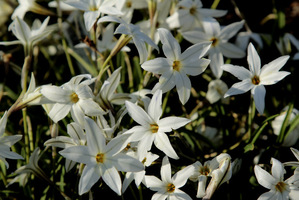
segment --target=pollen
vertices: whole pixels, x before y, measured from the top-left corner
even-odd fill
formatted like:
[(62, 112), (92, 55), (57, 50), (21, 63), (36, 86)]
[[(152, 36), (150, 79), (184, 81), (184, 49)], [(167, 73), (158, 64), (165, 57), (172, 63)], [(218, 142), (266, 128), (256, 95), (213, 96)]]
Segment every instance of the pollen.
[(171, 183), (170, 182), (167, 186), (167, 192), (171, 193), (175, 191), (175, 185)]
[(255, 75), (256, 76), (251, 77), (253, 78), (251, 79), (253, 84), (255, 85), (259, 85), (260, 81), (259, 77)]
[(70, 95), (70, 98), (73, 103), (77, 103), (79, 100), (79, 99), (78, 95), (74, 92)]
[(196, 7), (192, 6), (189, 10), (189, 12), (192, 16), (193, 15), (195, 14), (197, 10)]
[(209, 167), (208, 166), (204, 166), (202, 167), (201, 167), (199, 171), (200, 173), (201, 174), (207, 176), (211, 171)]
[(217, 46), (219, 40), (217, 38), (213, 37), (209, 40), (212, 42), (212, 46), (215, 46), (213, 47)]
[(173, 70), (180, 71), (181, 67), (181, 62), (179, 61), (173, 61), (173, 65), (172, 63)]
[(133, 2), (130, 1), (126, 2), (126, 6), (127, 8), (131, 8), (132, 7), (132, 3)]
[(101, 153), (99, 153), (96, 155), (96, 159), (97, 163), (104, 163), (105, 158), (105, 154)]
[(153, 133), (157, 133), (159, 128), (160, 127), (156, 124), (150, 124), (150, 129), (152, 132)]
[(283, 182), (278, 182), (275, 187), (276, 190), (282, 193), (285, 189), (286, 191), (286, 188), (287, 184)]

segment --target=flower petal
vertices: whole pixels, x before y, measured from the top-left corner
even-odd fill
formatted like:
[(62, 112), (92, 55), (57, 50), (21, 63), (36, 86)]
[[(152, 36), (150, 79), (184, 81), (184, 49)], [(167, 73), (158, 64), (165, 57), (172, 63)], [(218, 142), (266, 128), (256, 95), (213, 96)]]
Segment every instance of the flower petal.
[(48, 114), (51, 119), (56, 123), (62, 119), (68, 114), (71, 109), (71, 105), (68, 104), (64, 104), (56, 103), (52, 108), (49, 113), (50, 114)]
[(259, 166), (257, 165), (255, 165), (254, 170), (255, 175), (257, 180), (259, 184), (266, 188), (271, 190), (275, 190), (275, 185), (277, 184), (277, 180), (266, 171)]
[(105, 183), (115, 192), (119, 195), (121, 195), (121, 179), (119, 174), (115, 167), (112, 167), (105, 170), (103, 175), (102, 177)]
[(229, 72), (230, 73), (239, 79), (242, 80), (247, 79), (252, 77), (250, 76), (252, 76), (250, 71), (245, 68), (241, 66), (234, 65), (228, 64), (224, 64), (226, 65), (222, 65), (221, 68), (225, 71)]
[(89, 191), (94, 184), (98, 181), (100, 177), (98, 172), (98, 167), (97, 165), (89, 166), (87, 164), (83, 170), (79, 183), (79, 195), (81, 195)]
[(154, 142), (156, 147), (162, 151), (168, 156), (174, 159), (179, 159), (179, 158), (172, 146), (167, 135), (165, 133), (159, 132), (157, 133), (156, 134), (155, 140)]
[(235, 45), (228, 42), (224, 43), (220, 43), (218, 46), (218, 47), (224, 56), (230, 58), (241, 58), (245, 57), (246, 54), (245, 53), (243, 50)]
[(246, 79), (242, 81), (237, 83), (233, 84), (231, 88), (225, 93), (224, 98), (228, 97), (229, 96), (235, 95), (242, 94), (252, 89), (254, 86), (251, 81), (250, 79)]
[(105, 150), (106, 144), (106, 140), (102, 131), (93, 120), (88, 117), (85, 117), (84, 125), (86, 133), (87, 142), (90, 152), (95, 152), (95, 156), (98, 153), (106, 153)]
[(222, 75), (223, 71), (220, 67), (224, 64), (223, 55), (217, 48), (211, 48), (209, 52), (209, 60), (211, 60), (210, 65), (211, 69), (213, 73), (216, 78), (220, 78)]
[(260, 114), (263, 114), (265, 105), (265, 97), (266, 91), (264, 86), (262, 85), (261, 85), (254, 87), (251, 91), (251, 92), (253, 95), (255, 104), (257, 109)]
[(189, 100), (191, 89), (191, 84), (190, 80), (185, 73), (175, 72), (174, 77), (175, 75), (175, 78), (176, 86), (179, 97), (180, 100), (183, 105)]
[(175, 130), (185, 125), (190, 122), (192, 121), (186, 118), (180, 117), (175, 117), (171, 116), (171, 117), (162, 118), (159, 122), (158, 121), (159, 131), (164, 132), (169, 132), (173, 130)]
[(126, 101), (125, 104), (128, 111), (130, 115), (134, 120), (135, 121), (141, 125), (145, 127), (149, 127), (150, 124), (154, 123), (153, 119), (140, 107), (128, 101)]
[(283, 181), (285, 171), (282, 163), (276, 159), (275, 158), (271, 158), (272, 168), (271, 167), (271, 172), (273, 177), (280, 181)]
[(169, 162), (169, 160), (167, 156), (164, 156), (163, 161), (162, 159), (162, 164), (160, 172), (161, 174), (161, 178), (163, 182), (170, 183), (172, 182), (171, 173), (171, 166)]
[(227, 26), (222, 29), (220, 34), (219, 37), (223, 40), (228, 40), (234, 36), (243, 26), (245, 21), (243, 19), (242, 21), (233, 23)]
[(260, 58), (256, 50), (252, 44), (251, 42), (248, 46), (248, 54), (247, 52), (248, 56), (247, 59), (249, 66), (250, 70), (254, 75), (258, 75), (259, 77), (260, 73), (261, 63)]
[(178, 59), (181, 53), (181, 49), (179, 44), (175, 38), (173, 36), (167, 29), (163, 28), (159, 28), (158, 31), (160, 39), (163, 45), (162, 47), (164, 53), (167, 58), (174, 61)]
[(148, 109), (148, 113), (151, 118), (156, 122), (159, 120), (162, 114), (162, 92), (161, 90), (157, 90), (154, 94), (149, 104)]
[(154, 58), (156, 59), (149, 60), (144, 62), (141, 66), (144, 70), (155, 73), (156, 74), (162, 74), (166, 72), (167, 71), (171, 71), (172, 64), (168, 59), (164, 58)]

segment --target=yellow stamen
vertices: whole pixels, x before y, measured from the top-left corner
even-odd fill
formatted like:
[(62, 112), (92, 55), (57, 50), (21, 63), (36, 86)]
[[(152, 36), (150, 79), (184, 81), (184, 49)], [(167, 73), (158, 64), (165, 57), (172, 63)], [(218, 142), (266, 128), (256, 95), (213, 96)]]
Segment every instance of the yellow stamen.
[(194, 6), (190, 8), (189, 12), (192, 16), (193, 15), (195, 14), (197, 10), (196, 7), (194, 7)]
[(208, 166), (204, 166), (202, 167), (201, 167), (199, 171), (200, 173), (201, 174), (207, 176), (211, 171), (209, 167)]
[(97, 163), (103, 163), (105, 158), (105, 154), (101, 153), (99, 153), (96, 155), (96, 159)]
[(157, 133), (159, 128), (160, 127), (156, 124), (150, 124), (150, 129), (152, 132), (153, 133)]
[(71, 100), (73, 103), (77, 103), (79, 100), (78, 96), (74, 91), (70, 96)]
[(132, 7), (132, 3), (133, 2), (130, 1), (126, 2), (126, 6), (127, 8), (131, 8)]
[(181, 66), (181, 62), (179, 61), (173, 61), (173, 62), (172, 66), (174, 70), (179, 71), (180, 71)]
[(286, 188), (287, 184), (283, 182), (278, 182), (276, 186), (275, 185), (276, 190), (282, 193), (285, 189), (286, 191)]
[(253, 79), (251, 79), (253, 84), (255, 85), (259, 85), (260, 81), (259, 77), (255, 75), (255, 76), (251, 78)]
[(215, 46), (213, 47), (217, 46), (219, 40), (217, 38), (213, 37), (209, 40), (212, 42), (212, 46)]
[(175, 191), (175, 185), (171, 183), (170, 182), (167, 186), (167, 190), (170, 194), (171, 193)]

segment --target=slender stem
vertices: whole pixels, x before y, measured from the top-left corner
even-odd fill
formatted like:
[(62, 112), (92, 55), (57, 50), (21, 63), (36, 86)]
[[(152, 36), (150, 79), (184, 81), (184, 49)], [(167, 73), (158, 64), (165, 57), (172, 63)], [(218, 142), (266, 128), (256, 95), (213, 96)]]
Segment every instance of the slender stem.
[(25, 148), (26, 156), (26, 160), (27, 164), (29, 162), (30, 152), (30, 148), (28, 131), (27, 122), (27, 115), (26, 108), (24, 108), (23, 110), (22, 108), (23, 120), (23, 128), (24, 132)]
[(216, 9), (220, 2), (220, 0), (214, 0), (213, 5), (212, 3), (211, 9)]

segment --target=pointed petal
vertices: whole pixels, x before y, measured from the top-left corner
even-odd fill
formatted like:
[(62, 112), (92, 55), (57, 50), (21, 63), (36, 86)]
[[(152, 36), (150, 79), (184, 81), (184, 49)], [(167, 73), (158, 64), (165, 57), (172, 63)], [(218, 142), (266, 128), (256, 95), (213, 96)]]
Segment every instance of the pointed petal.
[(245, 53), (242, 49), (231, 43), (227, 42), (228, 43), (222, 43), (218, 45), (218, 47), (224, 56), (230, 58), (241, 58), (245, 57), (246, 54)]
[(273, 72), (273, 73), (261, 76), (260, 77), (260, 82), (261, 80), (260, 84), (265, 85), (270, 85), (275, 84), (281, 80), (283, 79), (290, 74), (292, 73), (284, 71), (280, 71), (278, 72)]
[(67, 104), (62, 104), (56, 103), (52, 108), (49, 113), (50, 114), (48, 114), (51, 119), (56, 123), (62, 119), (69, 113), (71, 109), (71, 105)]
[(112, 168), (106, 169), (102, 177), (105, 183), (115, 192), (119, 195), (121, 195), (121, 179), (119, 174), (117, 170), (113, 167)]
[(201, 42), (205, 42), (209, 41), (211, 37), (205, 33), (197, 30), (191, 30), (193, 31), (189, 31), (183, 32), (181, 33), (186, 40), (193, 44), (196, 44)]
[(226, 98), (226, 97), (235, 95), (242, 94), (252, 89), (254, 86), (251, 81), (250, 79), (246, 79), (242, 81), (237, 83), (233, 84), (231, 88), (225, 93), (224, 98)]
[(174, 75), (175, 77), (176, 86), (179, 97), (180, 100), (183, 105), (189, 100), (190, 96), (191, 88), (191, 84), (190, 79), (186, 76), (188, 75), (181, 73), (177, 72), (176, 71)]
[(93, 120), (87, 117), (85, 117), (84, 125), (86, 132), (87, 143), (88, 147), (91, 151), (96, 153), (95, 155), (98, 153), (105, 153), (106, 141), (106, 140), (102, 132), (102, 131)]
[(190, 165), (186, 167), (176, 173), (173, 177), (173, 182), (177, 189), (178, 188), (179, 188), (185, 185), (188, 179), (194, 172), (196, 170), (194, 166), (192, 165)]
[(76, 140), (85, 140), (86, 138), (85, 133), (84, 133), (82, 128), (76, 123), (73, 122), (67, 125), (67, 132), (71, 137), (72, 138)]
[(161, 174), (161, 178), (163, 182), (171, 183), (172, 182), (171, 173), (171, 166), (169, 162), (169, 160), (167, 156), (164, 156), (163, 161), (162, 159), (162, 164), (160, 172)]
[(85, 11), (83, 16), (84, 16), (85, 27), (87, 31), (90, 31), (96, 21), (100, 14), (100, 12), (98, 11)]
[(193, 45), (184, 51), (180, 57), (180, 59), (183, 63), (183, 61), (189, 62), (192, 62), (194, 60), (198, 60), (202, 57), (207, 53), (211, 46), (211, 42), (203, 42)]
[(251, 92), (253, 95), (255, 104), (257, 109), (260, 114), (263, 114), (265, 105), (265, 97), (266, 91), (264, 86), (262, 85), (261, 85), (254, 87), (251, 91)]
[(161, 180), (154, 176), (150, 176), (146, 175), (144, 178), (144, 182), (145, 186), (151, 189), (152, 190), (157, 191), (162, 190), (160, 189), (164, 187), (164, 183)]
[(174, 61), (178, 59), (181, 53), (181, 49), (180, 46), (176, 40), (173, 36), (168, 30), (163, 28), (159, 28), (158, 31), (160, 39), (163, 45), (162, 47), (164, 53), (167, 58)]
[(219, 37), (224, 40), (228, 40), (234, 36), (243, 26), (244, 24), (244, 20), (241, 20), (243, 21), (233, 23), (227, 26), (222, 29), (220, 34)]
[(140, 64), (144, 63), (147, 59), (148, 54), (146, 46), (144, 42), (139, 39), (135, 37), (133, 37), (133, 41), (137, 49), (140, 59)]
[(259, 77), (260, 73), (261, 63), (260, 58), (257, 52), (251, 42), (248, 47), (248, 54), (247, 52), (248, 56), (247, 59), (249, 66), (250, 70), (254, 75), (258, 75)]
[(144, 70), (155, 73), (156, 74), (162, 74), (166, 72), (167, 71), (171, 71), (172, 64), (168, 59), (164, 58), (154, 58), (156, 59), (149, 60), (144, 62), (141, 66)]
[(150, 127), (148, 126), (154, 122), (148, 114), (140, 107), (128, 101), (125, 102), (126, 106), (126, 107), (130, 115), (134, 120), (135, 121), (141, 125), (145, 127)]
[(206, 34), (210, 36), (210, 37), (217, 36), (220, 34), (220, 25), (217, 20), (216, 20), (213, 18), (206, 18), (202, 23)]
[(71, 91), (62, 89), (63, 88), (55, 86), (47, 85), (46, 85), (41, 87), (41, 92), (45, 97), (54, 102), (61, 103), (69, 103), (71, 102), (71, 98), (70, 97), (72, 93)]
[(163, 93), (164, 93), (172, 89), (175, 85), (175, 80), (174, 73), (171, 71), (166, 71), (165, 73), (160, 76), (159, 81), (154, 87), (152, 90), (152, 92), (154, 92), (158, 89), (161, 89)]
[(174, 159), (179, 159), (179, 158), (172, 146), (167, 135), (165, 133), (159, 132), (157, 133), (159, 134), (155, 133), (157, 134), (154, 142), (156, 147), (162, 151), (168, 156)]
[(117, 170), (125, 172), (139, 172), (143, 170), (144, 170), (144, 165), (138, 160), (137, 159), (122, 153), (119, 153), (113, 157), (114, 165), (115, 166)]
[(280, 181), (283, 181), (284, 177), (284, 175), (285, 171), (282, 163), (276, 159), (275, 158), (271, 158), (272, 168), (271, 167), (271, 172), (273, 177)]
[(75, 162), (87, 164), (96, 163), (96, 161), (95, 156), (89, 154), (91, 153), (88, 151), (88, 147), (84, 146), (71, 146), (73, 147), (69, 147), (59, 152), (62, 156), (68, 159), (75, 161)]
[(87, 164), (83, 170), (79, 183), (79, 195), (81, 195), (89, 191), (94, 184), (99, 180), (100, 176), (99, 177), (98, 167), (97, 165), (89, 166)]
[(184, 66), (181, 70), (182, 70), (187, 74), (192, 76), (196, 76), (199, 75), (205, 71), (208, 66), (210, 62), (210, 60), (203, 58), (201, 59), (194, 60), (192, 61), (182, 62), (183, 67)]
[(230, 73), (236, 77), (240, 80), (248, 79), (251, 78), (252, 75), (251, 75), (250, 71), (245, 68), (241, 66), (234, 65), (228, 64), (224, 64), (226, 65), (222, 65), (221, 68), (225, 71), (229, 72)]
[(280, 70), (286, 63), (290, 57), (291, 56), (282, 56), (278, 58), (263, 66), (261, 70), (261, 76), (265, 76), (274, 72), (276, 72)]
[(255, 165), (254, 170), (256, 178), (260, 185), (261, 185), (266, 188), (271, 190), (275, 190), (275, 186), (277, 183), (277, 182), (273, 176), (272, 176), (267, 172), (259, 166), (257, 165)]
[(148, 107), (148, 113), (151, 118), (156, 122), (159, 120), (162, 114), (162, 92), (161, 90), (157, 90), (154, 94), (152, 98)]
[(222, 76), (223, 70), (219, 67), (222, 66), (224, 64), (223, 55), (217, 48), (211, 48), (209, 52), (209, 60), (211, 60), (210, 65), (211, 69), (213, 73), (216, 78), (220, 78)]
[(165, 117), (167, 118), (160, 119), (159, 123), (158, 121), (159, 131), (164, 132), (169, 132), (173, 130), (175, 130), (185, 125), (190, 122), (191, 122), (191, 120), (186, 118), (180, 117)]

